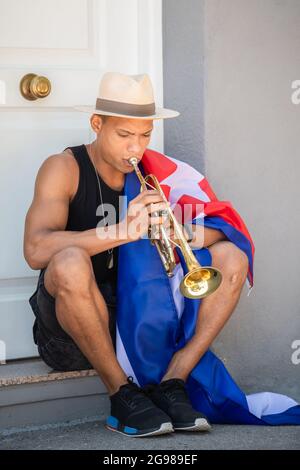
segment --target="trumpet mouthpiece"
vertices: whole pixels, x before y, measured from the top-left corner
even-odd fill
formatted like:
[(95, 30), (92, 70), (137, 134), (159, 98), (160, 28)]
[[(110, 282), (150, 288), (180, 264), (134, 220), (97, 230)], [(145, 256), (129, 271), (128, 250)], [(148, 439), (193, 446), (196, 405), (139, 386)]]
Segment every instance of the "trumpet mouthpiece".
[(139, 162), (138, 161), (136, 157), (132, 157), (128, 160), (131, 165), (135, 165)]

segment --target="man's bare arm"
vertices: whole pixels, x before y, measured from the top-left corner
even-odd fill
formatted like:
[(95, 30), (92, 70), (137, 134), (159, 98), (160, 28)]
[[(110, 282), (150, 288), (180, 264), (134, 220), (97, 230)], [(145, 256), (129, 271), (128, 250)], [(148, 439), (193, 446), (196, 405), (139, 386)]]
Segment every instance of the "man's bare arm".
[(192, 249), (207, 247), (217, 242), (222, 240), (226, 240), (227, 238), (224, 233), (219, 230), (206, 227), (202, 225), (190, 224), (189, 227), (190, 231), (193, 235), (193, 239), (189, 244)]
[[(47, 266), (52, 256), (59, 251), (70, 246), (77, 246), (85, 249), (90, 256), (120, 245), (128, 241), (125, 239), (114, 238), (114, 239), (98, 237), (95, 229), (78, 232), (68, 231), (65, 230), (67, 224), (69, 203), (72, 192), (72, 185), (74, 182), (74, 168), (76, 176), (76, 162), (71, 162), (72, 158), (65, 155), (54, 155), (46, 160), (42, 165), (37, 175), (33, 200), (26, 217), (24, 239), (24, 255), (26, 260), (32, 269), (41, 269)], [(98, 233), (107, 231), (107, 228), (100, 228)], [(110, 225), (111, 232), (115, 228)], [(118, 230), (115, 235), (118, 236)]]

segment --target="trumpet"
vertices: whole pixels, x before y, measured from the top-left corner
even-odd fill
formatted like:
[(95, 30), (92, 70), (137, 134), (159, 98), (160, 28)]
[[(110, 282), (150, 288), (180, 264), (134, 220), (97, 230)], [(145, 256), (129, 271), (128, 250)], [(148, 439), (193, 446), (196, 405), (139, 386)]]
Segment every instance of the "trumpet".
[[(160, 211), (160, 215), (167, 215), (170, 226), (173, 229), (174, 237), (178, 244), (169, 238), (163, 225), (159, 225), (159, 229), (160, 235), (159, 239), (151, 239), (151, 243), (155, 245), (165, 269), (168, 277), (173, 277), (176, 264), (174, 253), (174, 246), (177, 246), (181, 251), (187, 267), (188, 272), (182, 279), (180, 283), (180, 291), (183, 296), (192, 299), (201, 299), (213, 293), (219, 286), (222, 280), (222, 275), (220, 271), (213, 267), (200, 265), (192, 251), (185, 237), (181, 227), (176, 218), (171, 208), (168, 205), (166, 211)], [(167, 199), (155, 175), (151, 174), (143, 176), (138, 166), (138, 159), (135, 157), (130, 157), (129, 162), (133, 167), (138, 178), (141, 184), (141, 191), (148, 188), (154, 189), (158, 190), (164, 202), (168, 203)], [(153, 184), (149, 182), (151, 180)]]

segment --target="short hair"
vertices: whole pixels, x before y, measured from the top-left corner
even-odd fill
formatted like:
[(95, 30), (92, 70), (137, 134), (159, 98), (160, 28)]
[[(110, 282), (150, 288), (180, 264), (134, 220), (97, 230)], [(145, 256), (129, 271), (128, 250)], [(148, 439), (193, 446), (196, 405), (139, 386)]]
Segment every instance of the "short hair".
[(98, 115), (101, 119), (103, 124), (108, 120), (109, 116), (108, 115), (104, 115), (98, 114)]

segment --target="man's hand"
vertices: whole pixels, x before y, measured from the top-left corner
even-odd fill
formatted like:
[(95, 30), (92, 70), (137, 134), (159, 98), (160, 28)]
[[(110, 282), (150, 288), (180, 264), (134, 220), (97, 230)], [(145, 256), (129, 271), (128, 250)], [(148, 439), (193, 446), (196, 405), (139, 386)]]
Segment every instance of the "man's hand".
[(166, 216), (158, 216), (156, 212), (164, 210), (169, 206), (163, 199), (158, 190), (143, 190), (137, 197), (130, 201), (125, 218), (120, 224), (121, 226), (121, 230), (126, 232), (126, 237), (128, 241), (134, 241), (138, 240), (148, 233), (150, 227), (156, 227), (164, 223), (166, 219)]
[[(166, 234), (170, 240), (177, 244), (181, 237), (179, 239), (177, 233), (176, 235), (173, 225), (168, 222), (170, 222), (167, 216), (166, 218), (167, 220), (162, 224), (159, 226), (164, 228), (166, 233)], [(185, 238), (188, 242), (193, 236), (192, 230), (189, 234), (189, 232), (183, 225), (179, 224), (179, 228), (181, 229), (184, 239)], [(161, 239), (162, 235), (161, 230), (160, 231), (158, 226), (156, 229), (154, 236), (152, 237), (156, 239)]]

